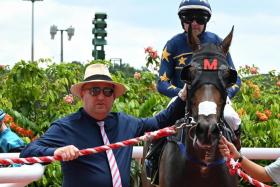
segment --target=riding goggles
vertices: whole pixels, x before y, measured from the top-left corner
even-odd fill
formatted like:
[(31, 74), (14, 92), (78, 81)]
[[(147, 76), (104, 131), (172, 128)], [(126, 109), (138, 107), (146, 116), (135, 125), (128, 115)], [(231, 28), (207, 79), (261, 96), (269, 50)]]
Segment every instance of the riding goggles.
[(209, 20), (209, 16), (205, 15), (195, 14), (182, 14), (180, 17), (182, 21), (183, 22), (189, 24), (190, 24), (195, 20), (198, 24), (202, 25), (206, 24)]
[(111, 97), (113, 95), (114, 91), (114, 89), (109, 87), (103, 87), (105, 88), (97, 87), (93, 87), (89, 89), (89, 93), (93, 96), (97, 96), (101, 94), (101, 92), (102, 92), (104, 96), (109, 97)]

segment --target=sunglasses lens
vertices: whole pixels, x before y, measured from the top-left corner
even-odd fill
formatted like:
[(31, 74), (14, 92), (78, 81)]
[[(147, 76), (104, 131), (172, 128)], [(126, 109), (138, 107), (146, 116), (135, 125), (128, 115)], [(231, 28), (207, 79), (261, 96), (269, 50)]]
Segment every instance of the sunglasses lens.
[(101, 88), (99, 87), (94, 87), (90, 89), (90, 94), (93, 96), (98, 96), (101, 92)]
[(200, 16), (196, 16), (195, 19), (197, 23), (202, 25), (207, 23), (208, 19), (208, 17), (207, 16), (199, 15)]
[(193, 16), (189, 15), (182, 15), (181, 18), (183, 22), (188, 24), (192, 23), (193, 20)]
[(106, 87), (104, 88), (103, 89), (103, 94), (108, 97), (112, 96), (112, 95), (114, 91), (112, 88)]
[(90, 94), (93, 96), (99, 96), (97, 95), (101, 94), (101, 90), (103, 92), (104, 96), (108, 97), (112, 96), (112, 95), (114, 92), (113, 88), (107, 87), (102, 88), (98, 87), (94, 87), (90, 89)]
[(182, 15), (181, 18), (184, 23), (190, 24), (195, 20), (198, 24), (202, 25), (206, 24), (208, 20), (208, 16), (204, 15), (190, 14), (184, 14), (186, 15)]

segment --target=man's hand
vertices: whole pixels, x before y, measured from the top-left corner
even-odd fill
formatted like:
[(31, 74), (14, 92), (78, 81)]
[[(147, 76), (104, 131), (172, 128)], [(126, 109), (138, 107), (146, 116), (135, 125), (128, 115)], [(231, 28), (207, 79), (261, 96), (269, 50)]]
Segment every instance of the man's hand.
[(61, 147), (55, 150), (54, 155), (56, 157), (61, 157), (62, 159), (62, 161), (68, 161), (73, 160), (79, 157), (79, 149), (72, 145), (68, 145), (70, 146)]

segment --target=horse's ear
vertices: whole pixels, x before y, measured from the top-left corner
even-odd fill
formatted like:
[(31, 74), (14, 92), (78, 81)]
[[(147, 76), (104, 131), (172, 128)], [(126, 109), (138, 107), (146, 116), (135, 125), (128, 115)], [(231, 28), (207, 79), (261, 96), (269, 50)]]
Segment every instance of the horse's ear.
[(182, 81), (183, 81), (187, 84), (190, 85), (192, 82), (194, 78), (194, 70), (193, 66), (189, 65), (188, 65), (184, 67), (181, 72), (180, 76)]
[(233, 26), (231, 31), (224, 40), (223, 40), (221, 45), (223, 50), (224, 54), (227, 54), (229, 50), (229, 48), (231, 44), (233, 35), (234, 27), (235, 26)]
[(188, 41), (190, 48), (191, 46), (192, 51), (194, 51), (198, 49), (200, 49), (200, 41), (198, 37), (198, 33), (195, 31), (194, 33), (192, 30), (191, 23), (188, 28)]
[(232, 69), (226, 69), (223, 74), (223, 78), (226, 88), (228, 88), (232, 86), (236, 83), (237, 79), (237, 74), (236, 70)]

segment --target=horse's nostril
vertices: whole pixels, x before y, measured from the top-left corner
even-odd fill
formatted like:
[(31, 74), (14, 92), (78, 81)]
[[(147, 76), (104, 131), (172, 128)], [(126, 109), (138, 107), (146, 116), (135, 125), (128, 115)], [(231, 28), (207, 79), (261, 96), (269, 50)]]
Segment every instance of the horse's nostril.
[(212, 144), (214, 140), (216, 140), (219, 136), (219, 129), (215, 123), (213, 124), (205, 123), (201, 122), (197, 125), (196, 129), (196, 133), (197, 139), (198, 139), (200, 143), (205, 144)]
[(196, 128), (196, 134), (198, 135), (199, 134), (203, 134), (204, 131), (200, 124), (198, 124)]
[(207, 143), (209, 140), (209, 136), (208, 131), (209, 133), (209, 127), (206, 125), (202, 123), (199, 123), (196, 128), (196, 135), (199, 141), (204, 144), (208, 144)]
[(210, 131), (212, 135), (219, 135), (220, 132), (218, 126), (216, 124), (214, 125), (215, 124), (211, 125), (211, 127)]

